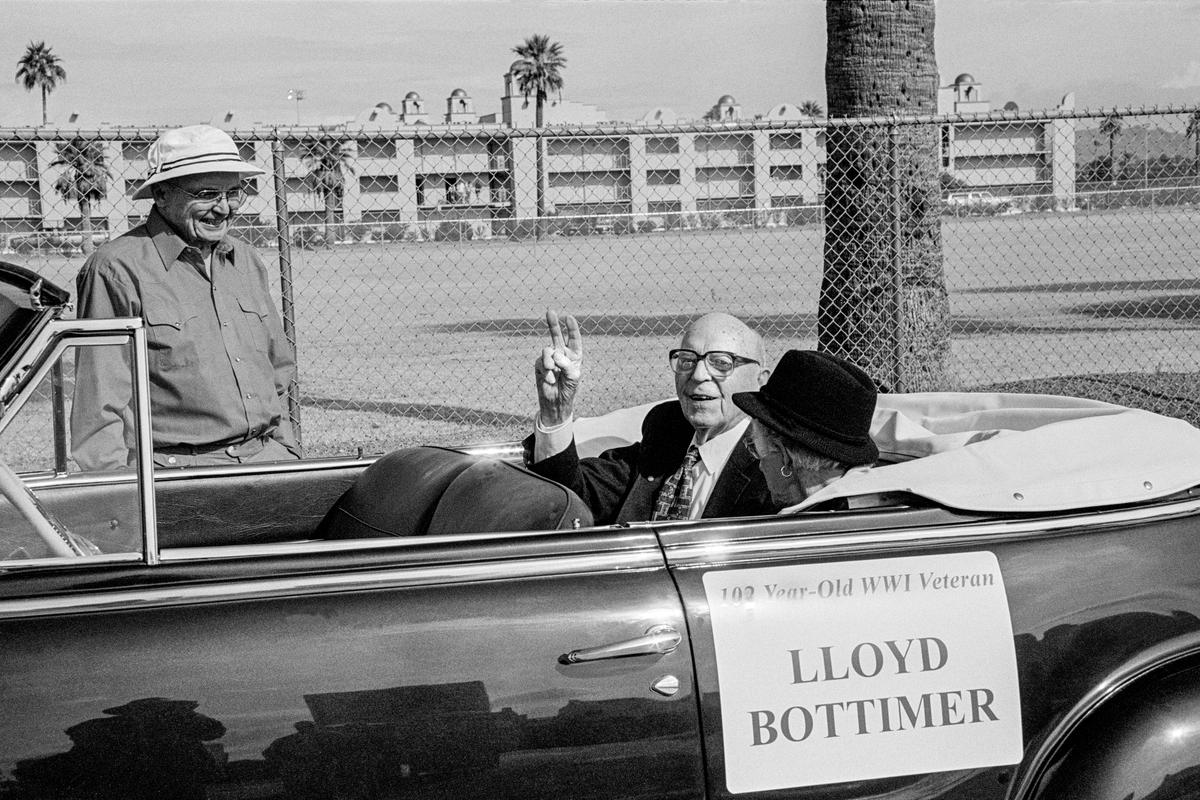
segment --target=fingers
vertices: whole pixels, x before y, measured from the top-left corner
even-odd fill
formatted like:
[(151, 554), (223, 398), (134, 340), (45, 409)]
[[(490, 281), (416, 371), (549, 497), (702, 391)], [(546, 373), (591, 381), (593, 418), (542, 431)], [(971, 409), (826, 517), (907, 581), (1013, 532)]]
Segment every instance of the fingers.
[[(551, 342), (551, 347), (557, 349), (565, 348), (577, 356), (581, 356), (583, 347), (580, 327), (574, 315), (567, 314), (560, 318), (557, 312), (547, 309), (545, 319)], [(566, 336), (563, 335), (563, 325), (564, 321), (566, 325)]]
[(551, 341), (551, 348), (560, 348), (564, 345), (561, 325), (557, 313), (548, 309), (545, 317), (547, 326)]
[(565, 320), (567, 325), (567, 341), (566, 346), (568, 350), (574, 354), (576, 358), (581, 358), (583, 353), (583, 346), (581, 333), (579, 324), (573, 315), (567, 315)]
[(556, 368), (555, 358), (556, 348), (549, 346), (543, 349), (538, 365), (538, 371), (548, 383), (553, 384), (555, 382), (553, 373)]

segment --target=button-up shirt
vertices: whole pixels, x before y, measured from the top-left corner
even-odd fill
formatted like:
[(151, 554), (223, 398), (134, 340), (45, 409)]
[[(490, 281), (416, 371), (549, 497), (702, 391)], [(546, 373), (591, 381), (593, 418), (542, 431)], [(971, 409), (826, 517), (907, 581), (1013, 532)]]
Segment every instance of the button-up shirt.
[[(286, 393), (295, 376), (295, 360), (270, 294), (267, 267), (248, 244), (228, 237), (216, 245), (209, 260), (179, 237), (155, 209), (145, 223), (101, 247), (86, 261), (77, 278), (79, 318), (141, 317), (145, 321), (149, 354), (150, 399), (155, 447), (206, 446), (270, 435), (294, 451), (297, 446), (287, 412)], [(134, 450), (131, 375), (126, 356), (111, 347), (90, 347), (82, 352), (77, 365), (75, 401), (72, 413), (72, 441), (74, 458), (84, 470), (125, 466)]]

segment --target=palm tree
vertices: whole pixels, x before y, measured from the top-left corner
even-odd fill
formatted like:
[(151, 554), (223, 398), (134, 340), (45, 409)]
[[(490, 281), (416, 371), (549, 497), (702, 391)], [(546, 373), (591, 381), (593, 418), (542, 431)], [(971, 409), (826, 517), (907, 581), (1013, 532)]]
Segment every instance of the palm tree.
[[(564, 82), (561, 72), (567, 64), (561, 43), (551, 42), (547, 36), (535, 34), (525, 39), (522, 44), (513, 48), (513, 52), (522, 60), (514, 66), (512, 71), (517, 83), (517, 87), (527, 101), (532, 94), (535, 98), (535, 126), (540, 129), (544, 126), (544, 106), (550, 92), (561, 92)], [(539, 134), (536, 147), (536, 178), (537, 182), (536, 199), (538, 222), (538, 235), (541, 235), (546, 209), (546, 195), (543, 141)]]
[[(942, 259), (938, 146), (939, 130), (934, 124), (891, 124), (831, 126), (826, 132), (825, 227), (823, 279), (818, 305), (818, 348), (859, 364), (878, 381), (899, 392), (952, 389), (949, 338), (949, 306)], [(905, 116), (936, 113), (938, 75), (934, 47), (935, 0), (840, 0), (826, 4), (827, 34), (826, 87), (830, 118)]]
[(799, 109), (805, 115), (816, 118), (824, 117), (825, 113), (824, 108), (816, 102), (808, 99), (800, 104)]
[(40, 88), (42, 104), (42, 124), (46, 125), (48, 120), (47, 111), (47, 100), (49, 93), (55, 89), (59, 82), (64, 82), (67, 76), (59, 57), (53, 54), (44, 42), (30, 42), (23, 56), (18, 60), (18, 69), (15, 77), (17, 82), (22, 84), (27, 91), (31, 91), (35, 88)]
[(1193, 140), (1194, 152), (1193, 169), (1194, 175), (1200, 176), (1200, 110), (1194, 110), (1188, 118), (1185, 134), (1185, 138), (1190, 136)]
[(301, 142), (302, 158), (308, 170), (305, 180), (305, 186), (322, 200), (324, 209), (324, 234), (326, 246), (331, 244), (331, 229), (334, 224), (337, 213), (341, 208), (345, 190), (346, 178), (354, 175), (354, 151), (349, 142), (326, 132), (319, 136), (306, 138)]
[(105, 163), (105, 156), (101, 143), (77, 137), (67, 141), (56, 144), (57, 158), (51, 165), (64, 167), (63, 173), (54, 181), (54, 188), (64, 199), (77, 203), (80, 211), (82, 246), (84, 254), (89, 254), (93, 251), (91, 205), (105, 197), (110, 176)]
[(1118, 173), (1115, 158), (1115, 148), (1116, 140), (1122, 131), (1123, 125), (1121, 116), (1115, 112), (1109, 112), (1101, 121), (1099, 127), (1100, 133), (1108, 138), (1108, 163), (1111, 183), (1116, 184)]

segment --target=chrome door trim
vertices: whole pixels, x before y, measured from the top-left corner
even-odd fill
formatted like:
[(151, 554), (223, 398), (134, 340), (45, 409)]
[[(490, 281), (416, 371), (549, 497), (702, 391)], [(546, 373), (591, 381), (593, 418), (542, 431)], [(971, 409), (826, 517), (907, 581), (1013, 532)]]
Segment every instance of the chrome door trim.
[[(477, 544), (500, 543), (547, 536), (595, 533), (603, 534), (605, 541), (603, 553), (624, 553), (637, 551), (655, 554), (657, 564), (662, 565), (661, 555), (654, 540), (646, 535), (647, 531), (611, 530), (588, 528), (577, 531), (545, 530), (475, 533), (412, 537), (395, 537), (385, 536), (368, 539), (339, 540), (309, 539), (299, 541), (167, 548), (161, 554), (161, 563), (176, 563), (192, 561), (211, 561), (220, 559), (330, 553), (367, 550), (395, 550), (397, 558), (403, 558), (403, 550), (436, 546), (468, 546)], [(593, 547), (589, 552), (571, 555), (598, 555)], [(503, 559), (514, 561), (521, 559)]]
[(665, 569), (658, 550), (642, 550), (624, 552), (560, 556), (547, 558), (488, 561), (469, 564), (371, 570), (362, 569), (349, 573), (303, 575), (284, 578), (248, 579), (212, 583), (73, 594), (39, 598), (0, 600), (0, 620), (59, 615), (147, 609), (208, 603), (319, 595), (352, 591), (389, 590), (551, 576), (594, 574), (606, 572), (647, 572)]
[(149, 369), (146, 331), (139, 320), (133, 331), (133, 396), (136, 418), (135, 422), (139, 504), (142, 511), (143, 539), (143, 555), (146, 563), (152, 565), (159, 562), (156, 504), (156, 493), (154, 489), (154, 471), (152, 429), (150, 413), (150, 402)]
[(1081, 529), (1097, 529), (1139, 524), (1154, 520), (1166, 520), (1200, 514), (1200, 499), (1192, 499), (1168, 505), (1076, 513), (1066, 516), (1046, 516), (1030, 519), (969, 522), (938, 527), (819, 533), (773, 532), (752, 538), (737, 538), (738, 526), (722, 526), (705, 529), (725, 534), (718, 542), (666, 543), (663, 549), (672, 568), (701, 569), (737, 562), (769, 559), (785, 554), (809, 557), (850, 556), (882, 552), (894, 553), (917, 549), (945, 548), (966, 544), (977, 546), (1023, 539), (1068, 535)]

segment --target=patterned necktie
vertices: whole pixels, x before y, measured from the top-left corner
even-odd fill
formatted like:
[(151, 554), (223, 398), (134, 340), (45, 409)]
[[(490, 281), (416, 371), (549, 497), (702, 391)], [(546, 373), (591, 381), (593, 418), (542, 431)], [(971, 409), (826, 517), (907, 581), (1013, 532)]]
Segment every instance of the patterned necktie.
[(692, 470), (700, 456), (697, 446), (693, 443), (689, 448), (682, 464), (678, 470), (665, 480), (659, 492), (652, 520), (677, 520), (688, 519), (692, 497), (693, 479)]

